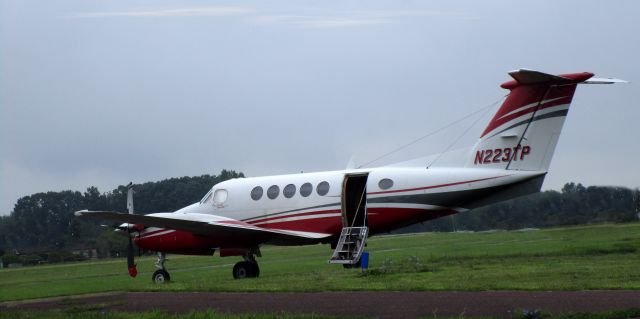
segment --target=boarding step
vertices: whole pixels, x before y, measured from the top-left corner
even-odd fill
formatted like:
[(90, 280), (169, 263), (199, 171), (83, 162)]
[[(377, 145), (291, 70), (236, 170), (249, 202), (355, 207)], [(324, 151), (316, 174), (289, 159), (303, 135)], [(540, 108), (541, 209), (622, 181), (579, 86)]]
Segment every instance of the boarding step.
[(364, 248), (368, 234), (368, 227), (344, 227), (341, 232), (338, 242), (329, 263), (334, 264), (357, 264), (360, 258)]

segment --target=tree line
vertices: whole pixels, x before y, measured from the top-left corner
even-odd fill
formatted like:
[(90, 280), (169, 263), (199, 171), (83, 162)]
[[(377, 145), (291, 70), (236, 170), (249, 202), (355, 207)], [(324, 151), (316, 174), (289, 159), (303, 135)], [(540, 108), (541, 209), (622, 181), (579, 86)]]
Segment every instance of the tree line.
[[(94, 186), (89, 187), (85, 192), (73, 191), (47, 192), (33, 194), (18, 199), (11, 214), (7, 216), (0, 216), (0, 257), (3, 253), (10, 255), (21, 253), (32, 255), (36, 253), (53, 253), (60, 258), (72, 258), (70, 251), (89, 248), (97, 248), (100, 256), (110, 256), (114, 252), (125, 252), (127, 241), (113, 232), (113, 223), (104, 226), (104, 222), (74, 218), (74, 212), (82, 209), (127, 212), (126, 204), (127, 186), (121, 185), (114, 190), (102, 193)], [(150, 182), (134, 185), (134, 204), (135, 212), (141, 214), (157, 212), (171, 212), (198, 201), (217, 183), (234, 178), (242, 178), (245, 174), (229, 170), (223, 170), (217, 175), (205, 175), (193, 177), (172, 178), (156, 182)], [(38, 260), (34, 255), (28, 260)], [(40, 256), (40, 260), (49, 258), (47, 256)]]
[[(73, 212), (83, 209), (126, 212), (126, 201), (127, 187), (122, 185), (113, 190), (102, 193), (95, 187), (89, 187), (85, 192), (69, 191), (38, 193), (20, 198), (9, 216), (0, 216), (0, 254), (12, 255), (16, 252), (30, 255), (21, 259), (35, 261), (41, 260), (54, 261), (73, 259), (72, 251), (89, 248), (97, 249), (99, 256), (106, 257), (125, 252), (127, 241), (113, 232), (114, 223), (102, 226), (101, 222), (75, 218)], [(596, 186), (586, 187), (580, 184), (568, 183), (559, 191), (551, 190), (480, 208), (411, 226), (394, 232), (445, 231), (538, 228), (554, 226), (606, 222), (629, 222), (638, 220), (640, 208), (640, 190), (622, 187)], [(175, 178), (135, 185), (135, 213), (171, 212), (200, 200), (215, 184), (233, 178), (243, 178), (243, 173), (224, 169), (217, 175)]]
[(584, 224), (610, 222), (631, 222), (640, 220), (640, 190), (623, 187), (603, 186), (592, 186), (586, 187), (579, 183), (570, 182), (565, 184), (560, 191), (550, 190), (478, 208), (457, 214), (404, 228), (398, 232), (453, 231), (479, 231), (499, 229), (508, 230)]

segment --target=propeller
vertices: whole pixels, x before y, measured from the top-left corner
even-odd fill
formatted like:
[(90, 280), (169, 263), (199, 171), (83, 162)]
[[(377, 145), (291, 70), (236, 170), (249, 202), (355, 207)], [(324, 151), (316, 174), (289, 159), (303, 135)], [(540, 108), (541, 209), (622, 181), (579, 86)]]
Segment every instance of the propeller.
[[(137, 270), (136, 265), (134, 259), (134, 252), (131, 231), (134, 225), (128, 224), (127, 227), (128, 240), (127, 257), (127, 265), (129, 274), (132, 278), (137, 276)], [(133, 214), (134, 212), (133, 199), (133, 195), (134, 191), (133, 190), (132, 181), (126, 186), (128, 187), (127, 198), (127, 207), (129, 214)]]
[(127, 259), (127, 265), (129, 274), (132, 278), (137, 276), (137, 270), (136, 265), (134, 261), (133, 245), (130, 230), (128, 234), (129, 242), (128, 240)]

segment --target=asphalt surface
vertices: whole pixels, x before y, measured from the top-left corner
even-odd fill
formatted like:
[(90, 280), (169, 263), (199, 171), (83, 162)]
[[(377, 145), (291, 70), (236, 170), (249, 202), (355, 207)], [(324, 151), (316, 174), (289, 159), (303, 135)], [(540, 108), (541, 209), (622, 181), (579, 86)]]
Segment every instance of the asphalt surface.
[(20, 310), (25, 309), (36, 310), (63, 309), (76, 306), (93, 306), (104, 311), (138, 311), (161, 310), (173, 313), (182, 313), (191, 311), (212, 309), (224, 313), (280, 313), (342, 315), (352, 315), (382, 318), (416, 318), (426, 316), (497, 316), (508, 318), (521, 314), (523, 309), (537, 309), (554, 314), (565, 312), (597, 312), (635, 308), (640, 308), (640, 291), (614, 290), (616, 291), (559, 291), (539, 292), (515, 291), (449, 292), (332, 292), (310, 293), (231, 293), (185, 292), (176, 293), (152, 292), (111, 293), (0, 303), (0, 310)]

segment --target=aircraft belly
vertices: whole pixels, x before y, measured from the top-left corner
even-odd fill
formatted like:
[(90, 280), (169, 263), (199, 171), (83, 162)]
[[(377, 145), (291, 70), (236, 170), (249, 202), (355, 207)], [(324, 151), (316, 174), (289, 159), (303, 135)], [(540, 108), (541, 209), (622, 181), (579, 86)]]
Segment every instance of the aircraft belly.
[(185, 231), (166, 229), (162, 229), (157, 231), (144, 234), (141, 236), (136, 236), (134, 240), (139, 247), (149, 250), (183, 254), (208, 255), (212, 254), (213, 249), (221, 247), (252, 247), (264, 242), (269, 238), (269, 235), (264, 234), (249, 236), (238, 237), (222, 235), (212, 235), (204, 236)]
[(372, 207), (368, 209), (368, 223), (371, 235), (389, 231), (421, 222), (438, 218), (457, 213), (457, 210), (442, 208), (441, 209), (427, 208), (395, 207)]

